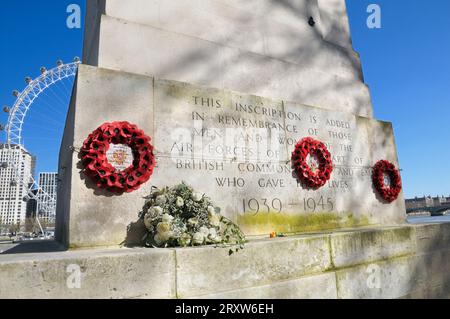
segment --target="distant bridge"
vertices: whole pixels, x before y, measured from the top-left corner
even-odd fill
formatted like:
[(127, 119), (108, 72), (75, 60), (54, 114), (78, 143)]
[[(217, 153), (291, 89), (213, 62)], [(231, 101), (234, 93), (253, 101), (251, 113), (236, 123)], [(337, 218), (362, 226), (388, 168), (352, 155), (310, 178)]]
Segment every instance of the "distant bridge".
[(445, 205), (439, 206), (429, 207), (413, 208), (407, 209), (407, 214), (423, 212), (428, 212), (432, 215), (430, 216), (442, 216), (446, 211), (450, 211), (450, 203), (449, 205)]

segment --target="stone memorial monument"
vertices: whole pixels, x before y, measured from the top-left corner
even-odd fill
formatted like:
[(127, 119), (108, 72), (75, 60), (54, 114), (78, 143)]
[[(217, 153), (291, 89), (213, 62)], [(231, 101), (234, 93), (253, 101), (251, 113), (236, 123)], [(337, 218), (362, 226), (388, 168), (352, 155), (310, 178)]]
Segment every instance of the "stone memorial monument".
[[(272, 232), (294, 233), (365, 226), (402, 224), (406, 218), (402, 192), (390, 204), (381, 198), (372, 180), (373, 165), (384, 159), (399, 167), (392, 125), (374, 119), (368, 86), (364, 85), (359, 57), (352, 47), (344, 1), (219, 1), (107, 0), (88, 2), (83, 63), (79, 70), (61, 149), (57, 238), (70, 247), (110, 246), (125, 242), (128, 226), (134, 222), (151, 187), (171, 186), (184, 181), (211, 198), (226, 216), (238, 224), (248, 236), (266, 235)], [(150, 180), (137, 191), (129, 194), (115, 195), (97, 188), (83, 173), (78, 150), (91, 132), (104, 122), (127, 121), (137, 125), (151, 138), (156, 164)], [(297, 143), (308, 137), (323, 143), (331, 155), (332, 174), (322, 187), (308, 188), (297, 178), (291, 157)], [(131, 161), (131, 149), (114, 144), (107, 155), (110, 161)], [(314, 156), (308, 156), (308, 165), (313, 168), (319, 164)], [(124, 169), (127, 165), (122, 164), (115, 168)]]
[[(449, 297), (450, 224), (405, 225), (405, 209), (392, 124), (374, 120), (369, 90), (364, 83), (358, 54), (353, 51), (344, 0), (88, 0), (86, 15), (83, 64), (79, 67), (60, 151), (56, 236), (64, 251), (49, 252), (49, 246), (36, 246), (47, 253), (0, 255), (0, 298), (406, 298)], [(222, 213), (241, 227), (248, 239), (243, 250), (229, 256), (228, 247), (206, 246), (156, 249), (124, 245), (138, 242), (143, 224), (137, 217), (152, 187), (173, 186), (183, 181), (209, 196)], [(273, 231), (288, 234), (283, 238), (268, 238)], [(105, 153), (105, 136), (112, 141)]]

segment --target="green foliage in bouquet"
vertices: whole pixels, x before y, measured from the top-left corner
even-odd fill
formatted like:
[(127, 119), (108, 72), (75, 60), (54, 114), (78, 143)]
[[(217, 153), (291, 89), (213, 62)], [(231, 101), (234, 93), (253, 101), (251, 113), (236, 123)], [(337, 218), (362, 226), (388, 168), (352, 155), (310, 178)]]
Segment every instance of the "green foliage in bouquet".
[(203, 194), (194, 191), (193, 188), (183, 182), (171, 188), (167, 187), (160, 189), (154, 188), (151, 193), (146, 199), (141, 216), (148, 231), (144, 239), (145, 246), (153, 247), (181, 247), (211, 244), (222, 245), (232, 244), (238, 246), (234, 249), (230, 249), (230, 254), (243, 248), (245, 241), (244, 235), (238, 226), (230, 220), (220, 214), (220, 208), (214, 206), (210, 199)]

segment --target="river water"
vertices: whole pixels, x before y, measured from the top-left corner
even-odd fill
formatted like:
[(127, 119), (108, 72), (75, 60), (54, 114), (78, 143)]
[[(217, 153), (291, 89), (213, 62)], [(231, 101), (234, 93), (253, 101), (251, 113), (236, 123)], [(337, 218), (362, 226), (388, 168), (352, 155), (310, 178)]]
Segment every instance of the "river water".
[(429, 216), (408, 216), (407, 221), (412, 224), (432, 223), (446, 223), (446, 222), (450, 223), (450, 215), (446, 215), (442, 216), (437, 216), (433, 217)]

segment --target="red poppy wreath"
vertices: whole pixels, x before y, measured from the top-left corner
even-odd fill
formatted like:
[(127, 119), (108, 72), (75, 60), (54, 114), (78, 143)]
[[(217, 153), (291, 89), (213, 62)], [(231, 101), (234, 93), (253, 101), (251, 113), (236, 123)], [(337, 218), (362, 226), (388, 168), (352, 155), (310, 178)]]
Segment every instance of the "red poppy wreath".
[[(330, 179), (333, 167), (331, 156), (325, 145), (321, 142), (308, 137), (306, 137), (297, 143), (292, 154), (292, 161), (295, 174), (304, 185), (310, 188), (316, 189), (322, 187)], [(318, 165), (317, 170), (313, 171), (307, 162), (308, 156), (313, 156), (317, 159)]]
[[(112, 123), (105, 123), (92, 132), (85, 141), (81, 149), (82, 162), (85, 174), (90, 177), (97, 187), (116, 193), (132, 192), (136, 190), (143, 184), (148, 181), (153, 172), (155, 161), (153, 153), (153, 147), (150, 143), (150, 138), (141, 130), (135, 125), (125, 122), (114, 122)], [(133, 156), (132, 164), (126, 169), (119, 171), (108, 161), (107, 154), (111, 144), (122, 144), (127, 146), (131, 149)]]
[[(372, 179), (375, 188), (380, 195), (383, 199), (390, 203), (396, 200), (402, 188), (401, 182), (401, 178), (399, 172), (395, 166), (395, 165), (385, 160), (381, 160), (377, 162), (373, 168)], [(385, 184), (385, 178), (386, 174), (388, 176), (390, 181), (390, 185)]]

